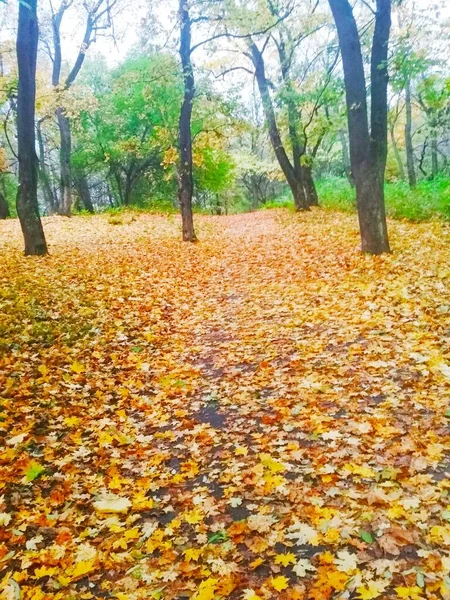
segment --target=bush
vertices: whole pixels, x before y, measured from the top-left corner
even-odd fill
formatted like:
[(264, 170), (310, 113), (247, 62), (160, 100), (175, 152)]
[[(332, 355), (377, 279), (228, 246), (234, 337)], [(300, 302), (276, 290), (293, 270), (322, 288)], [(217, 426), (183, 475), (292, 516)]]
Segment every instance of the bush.
[[(385, 188), (386, 205), (387, 215), (395, 219), (405, 219), (415, 222), (425, 221), (433, 219), (441, 219), (450, 220), (450, 179), (440, 178), (432, 181), (422, 180), (415, 189), (411, 190), (406, 182), (386, 183)], [(355, 193), (345, 178), (331, 178), (317, 182), (319, 202), (325, 208), (347, 211), (355, 211)]]

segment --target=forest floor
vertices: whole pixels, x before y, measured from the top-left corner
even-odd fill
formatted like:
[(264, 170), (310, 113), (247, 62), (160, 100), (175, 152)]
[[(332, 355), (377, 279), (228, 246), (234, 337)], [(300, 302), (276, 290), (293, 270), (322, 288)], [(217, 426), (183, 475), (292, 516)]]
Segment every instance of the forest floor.
[(125, 600), (191, 598), (197, 600), (230, 599), (450, 598), (450, 226), (390, 222), (393, 254), (381, 257), (361, 256), (355, 215), (317, 210), (304, 216), (281, 210), (225, 217), (196, 217), (199, 244), (181, 244), (178, 217), (139, 214), (112, 219), (105, 216), (44, 219), (51, 256), (24, 259), (18, 221), (0, 222), (0, 598), (24, 600), (114, 598)]

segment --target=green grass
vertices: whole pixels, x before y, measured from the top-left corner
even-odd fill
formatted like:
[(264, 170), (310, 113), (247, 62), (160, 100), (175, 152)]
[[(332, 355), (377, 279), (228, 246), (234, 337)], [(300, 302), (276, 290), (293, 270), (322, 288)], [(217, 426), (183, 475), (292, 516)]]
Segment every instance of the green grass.
[[(387, 183), (385, 187), (386, 207), (388, 216), (395, 219), (404, 219), (416, 222), (437, 219), (450, 220), (450, 179), (440, 178), (433, 181), (421, 181), (414, 190), (410, 190), (408, 185), (404, 182)], [(317, 182), (317, 186), (320, 202), (323, 207), (333, 209), (345, 211), (355, 211), (355, 194), (345, 179), (334, 178)]]

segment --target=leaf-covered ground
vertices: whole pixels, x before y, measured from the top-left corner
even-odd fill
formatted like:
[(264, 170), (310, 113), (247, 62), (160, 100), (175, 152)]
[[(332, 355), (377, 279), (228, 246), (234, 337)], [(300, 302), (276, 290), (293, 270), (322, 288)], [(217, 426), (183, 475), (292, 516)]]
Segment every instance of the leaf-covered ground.
[(271, 211), (228, 217), (197, 217), (200, 244), (181, 244), (177, 217), (138, 215), (108, 222), (108, 216), (45, 219), (51, 257), (23, 259), (18, 222), (0, 223), (1, 264), (0, 269), (0, 440), (0, 597), (8, 599), (213, 599), (450, 598), (450, 274), (449, 227), (438, 223), (411, 225), (397, 222), (390, 225), (394, 254), (378, 258), (359, 255), (355, 216), (319, 211), (306, 215)]

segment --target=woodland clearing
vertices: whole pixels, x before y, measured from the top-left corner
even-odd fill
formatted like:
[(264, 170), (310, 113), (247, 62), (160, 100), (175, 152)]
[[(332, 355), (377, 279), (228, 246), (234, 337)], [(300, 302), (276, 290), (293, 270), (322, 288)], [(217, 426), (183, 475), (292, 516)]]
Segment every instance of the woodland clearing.
[(109, 598), (136, 600), (151, 598), (235, 599), (450, 598), (450, 257), (448, 224), (389, 222), (393, 254), (366, 256), (358, 253), (359, 234), (355, 215), (320, 210), (299, 214), (277, 210), (223, 217), (197, 216), (198, 244), (179, 242), (179, 217), (142, 214), (43, 219), (50, 256), (23, 258), (18, 220), (0, 222), (1, 273), (0, 356), (0, 586), (2, 597), (38, 600)]

